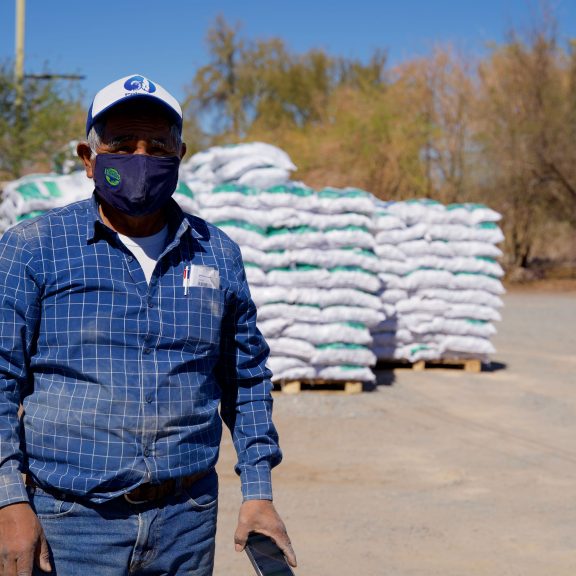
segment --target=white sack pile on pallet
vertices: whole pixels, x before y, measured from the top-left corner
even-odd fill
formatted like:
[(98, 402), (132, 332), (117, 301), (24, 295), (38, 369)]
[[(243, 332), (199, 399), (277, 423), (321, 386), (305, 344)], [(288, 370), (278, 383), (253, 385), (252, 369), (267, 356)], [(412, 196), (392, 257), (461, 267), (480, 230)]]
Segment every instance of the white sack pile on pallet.
[[(52, 174), (32, 174), (6, 184), (2, 191), (0, 206), (0, 233), (21, 220), (37, 216), (49, 209), (56, 208), (90, 197), (93, 191), (93, 180), (89, 179), (84, 171), (77, 171), (66, 175)], [(192, 192), (181, 177), (173, 197), (186, 212), (197, 212), (197, 206)]]
[(457, 204), (445, 206), (433, 201), (413, 201), (409, 202), (378, 202), (375, 214), (376, 250), (384, 266), (380, 276), (384, 286), (381, 296), (386, 320), (373, 331), (374, 350), (379, 360), (401, 359), (410, 361), (469, 358), (485, 360), (496, 351), (489, 339), (496, 333), (493, 322), (500, 320), (499, 308), (503, 305), (500, 296), (505, 292), (501, 280), (504, 272), (497, 260), (503, 253), (496, 245), (503, 240), (503, 234), (497, 224), (501, 215), (480, 204)]
[(253, 188), (264, 189), (290, 182), (291, 172), (297, 169), (287, 153), (275, 146), (260, 142), (251, 142), (232, 145), (211, 147), (194, 155), (181, 165), (181, 176), (195, 192), (210, 192), (214, 186), (222, 184), (234, 184)]
[(84, 170), (66, 175), (50, 174), (32, 174), (6, 184), (2, 192), (2, 201), (0, 205), (0, 230), (3, 231), (22, 220), (36, 216), (49, 209), (63, 206), (91, 195), (93, 188), (92, 181), (87, 178)]
[(354, 189), (326, 189), (318, 192), (299, 185), (284, 185), (261, 190), (235, 185), (216, 186), (211, 193), (198, 195), (200, 215), (228, 233), (241, 247), (252, 295), (258, 307), (258, 325), (271, 347), (269, 365), (274, 374), (273, 380), (312, 379), (373, 381), (375, 377), (371, 368), (377, 361), (372, 349), (371, 329), (384, 320), (378, 295), (381, 285), (378, 275), (380, 263), (374, 252), (374, 236), (371, 229), (374, 204), (370, 194)]
[[(258, 324), (271, 346), (270, 364), (275, 380), (312, 379), (374, 381), (372, 368), (377, 360), (429, 360), (471, 358), (486, 360), (495, 351), (490, 339), (495, 332), (493, 323), (500, 320), (503, 271), (497, 260), (502, 254), (497, 245), (504, 238), (497, 224), (501, 216), (483, 205), (467, 204), (445, 206), (433, 201), (383, 202), (366, 192), (352, 188), (315, 190), (288, 180), (296, 168), (285, 151), (268, 144), (258, 142), (228, 146), (214, 147), (193, 156), (181, 166), (179, 184), (174, 197), (185, 211), (197, 214), (226, 231), (241, 247), (253, 296), (258, 308)], [(5, 185), (0, 206), (0, 232), (23, 219), (92, 195), (93, 184), (82, 171), (64, 175), (31, 175)]]

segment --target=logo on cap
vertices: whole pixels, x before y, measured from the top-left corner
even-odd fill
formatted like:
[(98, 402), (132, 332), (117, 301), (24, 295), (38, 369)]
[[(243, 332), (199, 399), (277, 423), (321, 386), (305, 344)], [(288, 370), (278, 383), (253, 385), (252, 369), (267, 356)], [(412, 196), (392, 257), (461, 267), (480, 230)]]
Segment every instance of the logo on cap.
[(144, 77), (139, 75), (135, 75), (127, 79), (124, 84), (124, 88), (129, 91), (144, 91), (150, 93), (156, 92), (156, 86), (151, 81)]
[(114, 187), (119, 185), (121, 180), (121, 177), (119, 173), (116, 169), (112, 168), (106, 168), (104, 172), (105, 178), (108, 183), (112, 186)]

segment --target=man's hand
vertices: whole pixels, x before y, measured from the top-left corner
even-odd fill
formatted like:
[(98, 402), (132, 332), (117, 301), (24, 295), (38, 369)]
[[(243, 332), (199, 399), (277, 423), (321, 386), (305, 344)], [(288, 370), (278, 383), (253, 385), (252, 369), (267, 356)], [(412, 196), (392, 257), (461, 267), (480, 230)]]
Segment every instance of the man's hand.
[(242, 505), (240, 509), (238, 524), (234, 538), (235, 542), (235, 549), (239, 552), (244, 550), (248, 536), (250, 532), (257, 532), (272, 538), (284, 554), (289, 564), (294, 567), (297, 567), (296, 557), (294, 552), (284, 524), (277, 512), (272, 502), (268, 500), (247, 500)]
[(34, 563), (44, 572), (52, 572), (49, 557), (48, 545), (38, 518), (28, 503), (23, 502), (10, 505), (0, 509), (0, 576), (32, 576)]

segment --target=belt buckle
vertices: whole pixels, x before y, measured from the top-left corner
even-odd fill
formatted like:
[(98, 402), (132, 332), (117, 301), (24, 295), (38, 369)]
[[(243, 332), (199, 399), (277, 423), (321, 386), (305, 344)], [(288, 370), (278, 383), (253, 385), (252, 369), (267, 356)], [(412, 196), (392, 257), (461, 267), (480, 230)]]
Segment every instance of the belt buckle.
[[(147, 483), (145, 483), (138, 486), (133, 490), (124, 494), (124, 499), (131, 504), (138, 505), (153, 502), (160, 499), (163, 495), (161, 489), (162, 484), (155, 487)], [(133, 495), (139, 495), (144, 498), (138, 499), (133, 497)], [(156, 488), (156, 492), (152, 489)]]
[(184, 487), (188, 487), (202, 478), (207, 475), (208, 471), (204, 471), (181, 479), (178, 482), (173, 479), (167, 481), (155, 487), (158, 491), (156, 494), (148, 498), (142, 499), (136, 499), (132, 497), (132, 493), (137, 493), (139, 489), (147, 484), (142, 484), (130, 492), (123, 494), (124, 499), (129, 503), (133, 505), (139, 505), (160, 500), (172, 493), (176, 493)]
[(150, 500), (134, 500), (130, 497), (130, 493), (125, 493), (124, 495), (123, 493), (123, 498), (129, 503), (133, 505), (137, 505), (144, 504), (150, 502)]

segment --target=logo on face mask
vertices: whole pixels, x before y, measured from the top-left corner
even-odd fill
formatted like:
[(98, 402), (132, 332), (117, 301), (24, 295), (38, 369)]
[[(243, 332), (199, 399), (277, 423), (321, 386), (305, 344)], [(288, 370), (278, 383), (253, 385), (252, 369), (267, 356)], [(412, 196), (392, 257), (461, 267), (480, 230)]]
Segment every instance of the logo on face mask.
[(104, 171), (105, 178), (108, 183), (112, 186), (118, 186), (121, 180), (121, 177), (119, 173), (116, 169), (112, 168), (106, 168)]
[(143, 91), (148, 93), (152, 93), (156, 91), (156, 87), (151, 81), (144, 77), (139, 75), (137, 75), (125, 80), (124, 88), (129, 91)]

